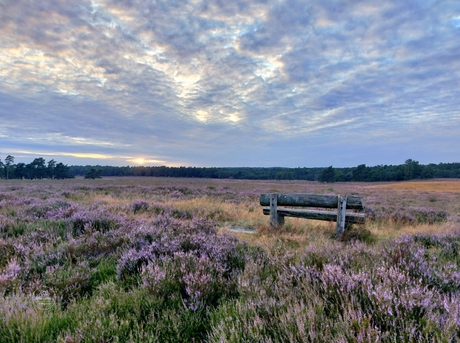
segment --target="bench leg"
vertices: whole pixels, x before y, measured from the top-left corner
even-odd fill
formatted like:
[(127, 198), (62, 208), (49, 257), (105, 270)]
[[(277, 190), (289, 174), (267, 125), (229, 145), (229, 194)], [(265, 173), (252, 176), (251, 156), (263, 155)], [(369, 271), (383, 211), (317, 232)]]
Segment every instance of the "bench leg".
[(338, 237), (342, 235), (344, 231), (345, 227), (346, 219), (346, 210), (347, 196), (343, 196), (339, 195), (338, 198), (338, 204), (337, 219), (336, 236)]
[(273, 193), (271, 194), (270, 195), (270, 226), (272, 229), (276, 229), (280, 226), (284, 225), (284, 216), (279, 215), (277, 211), (277, 203), (278, 195), (277, 193)]

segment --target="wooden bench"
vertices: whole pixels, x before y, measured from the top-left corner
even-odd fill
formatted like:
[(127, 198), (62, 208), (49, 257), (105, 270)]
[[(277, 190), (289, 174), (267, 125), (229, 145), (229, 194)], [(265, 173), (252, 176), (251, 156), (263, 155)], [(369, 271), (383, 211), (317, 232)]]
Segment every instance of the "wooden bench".
[[(356, 196), (328, 195), (306, 194), (301, 193), (285, 194), (272, 193), (270, 194), (261, 194), (260, 199), (260, 205), (269, 207), (263, 209), (263, 213), (270, 216), (270, 227), (275, 228), (284, 225), (284, 217), (293, 217), (337, 222), (337, 229), (336, 233), (339, 237), (344, 231), (346, 224), (361, 224), (365, 223), (365, 218), (364, 207), (362, 197)], [(279, 207), (277, 206), (306, 207), (336, 209), (338, 211), (310, 210), (295, 208)], [(356, 212), (347, 212), (346, 209), (361, 211), (360, 213)]]

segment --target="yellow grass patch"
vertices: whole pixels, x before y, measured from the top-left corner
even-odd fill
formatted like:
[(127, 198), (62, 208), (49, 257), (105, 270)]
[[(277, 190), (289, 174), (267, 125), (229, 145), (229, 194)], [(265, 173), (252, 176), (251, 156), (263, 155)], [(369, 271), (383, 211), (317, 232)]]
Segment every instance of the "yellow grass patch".
[(175, 208), (181, 210), (187, 210), (205, 217), (222, 220), (223, 221), (242, 221), (240, 220), (249, 221), (255, 220), (263, 218), (262, 210), (257, 206), (248, 202), (242, 202), (238, 204), (227, 202), (217, 197), (207, 196), (183, 200), (175, 200), (168, 203)]
[(441, 180), (419, 181), (412, 181), (392, 183), (387, 184), (375, 185), (364, 187), (367, 188), (386, 189), (400, 191), (398, 190), (409, 191), (414, 191), (437, 192), (449, 192), (460, 193), (460, 179), (453, 180)]
[(419, 224), (415, 225), (390, 222), (383, 223), (383, 222), (368, 222), (365, 227), (379, 240), (386, 240), (394, 238), (405, 235), (414, 234), (440, 234), (452, 232), (456, 228), (455, 223), (449, 222), (442, 223), (436, 224)]

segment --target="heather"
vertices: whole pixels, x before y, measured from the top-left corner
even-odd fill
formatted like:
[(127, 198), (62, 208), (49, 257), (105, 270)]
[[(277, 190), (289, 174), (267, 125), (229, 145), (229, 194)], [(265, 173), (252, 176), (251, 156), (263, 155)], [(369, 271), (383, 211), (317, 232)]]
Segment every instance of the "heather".
[[(156, 179), (125, 179), (77, 180), (2, 181), (0, 185), (0, 335), (2, 342), (182, 342), (186, 341), (205, 342), (454, 342), (460, 340), (460, 224), (458, 220), (460, 198), (457, 192), (387, 190), (380, 185), (340, 184), (329, 185), (311, 182), (243, 182), (239, 181)], [(364, 227), (352, 227), (339, 241), (333, 238), (334, 224), (289, 218), (280, 232), (271, 231), (258, 203), (259, 193), (273, 191), (356, 194), (363, 196), (368, 209), (369, 220)], [(240, 227), (255, 233), (241, 233)]]

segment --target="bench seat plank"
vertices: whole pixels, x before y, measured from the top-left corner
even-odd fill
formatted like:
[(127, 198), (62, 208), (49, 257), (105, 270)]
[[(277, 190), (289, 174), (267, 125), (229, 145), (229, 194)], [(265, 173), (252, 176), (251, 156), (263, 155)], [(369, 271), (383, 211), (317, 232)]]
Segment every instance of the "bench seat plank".
[[(292, 217), (311, 219), (319, 220), (332, 221), (337, 221), (337, 212), (329, 211), (310, 210), (294, 209), (282, 208), (278, 208), (277, 211), (278, 215)], [(353, 224), (360, 224), (365, 223), (365, 213), (358, 213), (346, 212), (346, 222)], [(263, 208), (263, 215), (270, 215), (270, 208)]]

